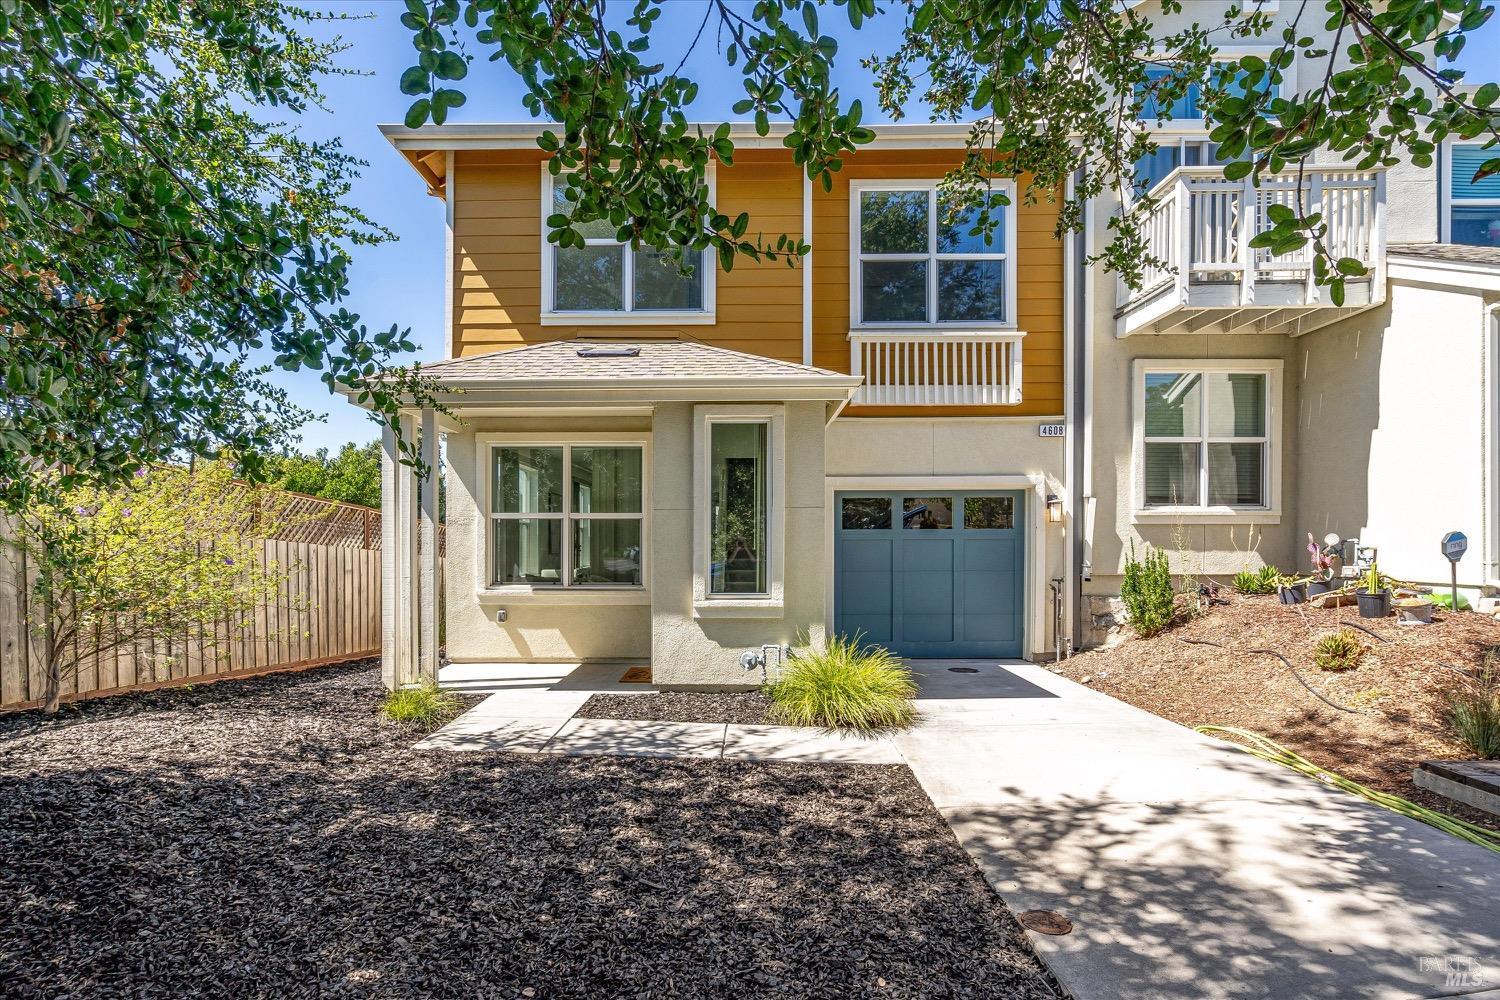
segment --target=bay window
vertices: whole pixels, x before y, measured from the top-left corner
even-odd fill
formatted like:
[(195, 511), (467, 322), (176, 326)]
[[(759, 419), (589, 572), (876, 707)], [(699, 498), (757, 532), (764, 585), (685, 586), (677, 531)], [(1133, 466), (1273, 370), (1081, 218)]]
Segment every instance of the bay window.
[[(548, 227), (543, 225), (543, 322), (643, 322), (666, 317), (676, 322), (711, 322), (713, 266), (703, 251), (688, 250), (680, 263), (669, 254), (647, 247), (634, 248), (617, 238), (617, 228), (607, 220), (594, 220), (578, 227), (585, 240), (585, 247), (560, 247), (546, 239)], [(555, 177), (543, 169), (544, 217), (572, 214), (573, 202), (566, 197), (566, 178)]]
[(490, 491), (490, 585), (546, 587), (640, 587), (643, 581), (644, 463), (641, 445), (543, 444), (500, 444), (491, 448)]
[(1169, 363), (1154, 363), (1137, 368), (1137, 509), (1148, 511), (1268, 511), (1276, 508), (1274, 426), (1279, 362)]
[(1014, 234), (1014, 207), (1000, 203), (999, 192), (1010, 195), (1014, 186), (1007, 180), (988, 195), (990, 217), (998, 223), (990, 234), (975, 233), (978, 208), (967, 208), (948, 220), (953, 205), (934, 181), (858, 181), (851, 183), (853, 221), (851, 237), (854, 292), (851, 305), (856, 327), (938, 327), (947, 326), (1007, 328), (1015, 325)]

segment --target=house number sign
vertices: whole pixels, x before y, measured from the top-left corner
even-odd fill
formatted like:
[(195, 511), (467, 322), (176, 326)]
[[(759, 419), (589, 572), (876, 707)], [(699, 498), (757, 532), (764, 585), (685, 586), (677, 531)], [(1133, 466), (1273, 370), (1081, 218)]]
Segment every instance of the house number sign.
[(1065, 425), (1061, 423), (1045, 423), (1039, 425), (1039, 436), (1045, 438), (1060, 438), (1065, 436)]

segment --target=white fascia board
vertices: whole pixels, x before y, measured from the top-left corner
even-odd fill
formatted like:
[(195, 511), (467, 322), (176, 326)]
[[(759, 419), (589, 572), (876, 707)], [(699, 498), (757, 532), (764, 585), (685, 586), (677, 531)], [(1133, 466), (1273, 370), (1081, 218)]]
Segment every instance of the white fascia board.
[(1394, 281), (1404, 281), (1457, 286), (1465, 290), (1500, 290), (1500, 265), (1485, 264), (1474, 262), (1450, 260), (1436, 260), (1428, 257), (1408, 256), (1393, 253), (1388, 256), (1389, 278)]
[[(412, 130), (397, 122), (378, 125), (382, 133), (396, 149), (448, 150), (469, 149), (537, 149), (536, 139), (544, 131), (562, 127), (554, 123), (515, 123), (428, 125)], [(912, 123), (868, 126), (876, 133), (875, 141), (860, 148), (965, 148), (973, 126), (969, 123)], [(791, 129), (787, 123), (773, 123), (767, 135), (762, 138), (751, 123), (731, 123), (730, 139), (738, 148), (784, 148), (784, 139)], [(718, 127), (716, 123), (700, 123), (707, 133)]]

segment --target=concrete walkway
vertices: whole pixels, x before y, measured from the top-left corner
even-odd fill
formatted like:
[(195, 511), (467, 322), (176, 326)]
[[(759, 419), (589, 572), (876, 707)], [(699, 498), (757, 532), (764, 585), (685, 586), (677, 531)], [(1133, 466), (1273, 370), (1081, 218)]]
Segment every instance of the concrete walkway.
[(593, 693), (648, 693), (652, 686), (618, 682), (623, 666), (611, 664), (565, 665), (456, 665), (445, 668), (440, 683), (453, 690), (494, 693), (473, 708), (415, 745), (418, 750), (481, 751), (717, 759), (896, 764), (904, 762), (893, 742), (886, 738), (862, 738), (832, 734), (813, 728), (755, 725), (578, 719), (575, 714)]
[(1054, 909), (1074, 921), (1072, 935), (1031, 937), (1046, 962), (1078, 1000), (1097, 998), (1374, 998), (1500, 995), (1500, 857), (1028, 664), (918, 661), (924, 723), (894, 740), (959, 839), (1012, 910)]

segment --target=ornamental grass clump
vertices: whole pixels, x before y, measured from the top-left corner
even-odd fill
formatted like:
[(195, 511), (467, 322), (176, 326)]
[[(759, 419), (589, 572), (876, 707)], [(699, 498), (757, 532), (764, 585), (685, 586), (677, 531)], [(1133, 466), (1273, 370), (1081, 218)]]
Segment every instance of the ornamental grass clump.
[(1328, 672), (1341, 672), (1355, 668), (1366, 651), (1366, 647), (1351, 629), (1342, 629), (1326, 634), (1319, 639), (1315, 647), (1314, 661), (1321, 670)]
[(1500, 667), (1496, 667), (1496, 655), (1492, 653), (1485, 656), (1477, 676), (1449, 696), (1449, 722), (1458, 738), (1482, 760), (1500, 760)]
[(918, 689), (911, 673), (897, 656), (880, 646), (860, 644), (859, 637), (834, 636), (823, 649), (807, 649), (792, 655), (780, 677), (765, 687), (771, 703), (770, 714), (775, 721), (793, 726), (812, 726), (864, 733), (908, 727), (917, 716), (912, 701)]
[(463, 708), (463, 703), (457, 696), (430, 682), (419, 687), (405, 688), (388, 692), (382, 704), (381, 713), (390, 720), (399, 723), (417, 725), (427, 728), (435, 728), (459, 714)]
[(1267, 565), (1257, 570), (1243, 570), (1235, 574), (1232, 583), (1236, 591), (1246, 595), (1267, 595), (1275, 592), (1279, 583), (1285, 578), (1275, 566)]

